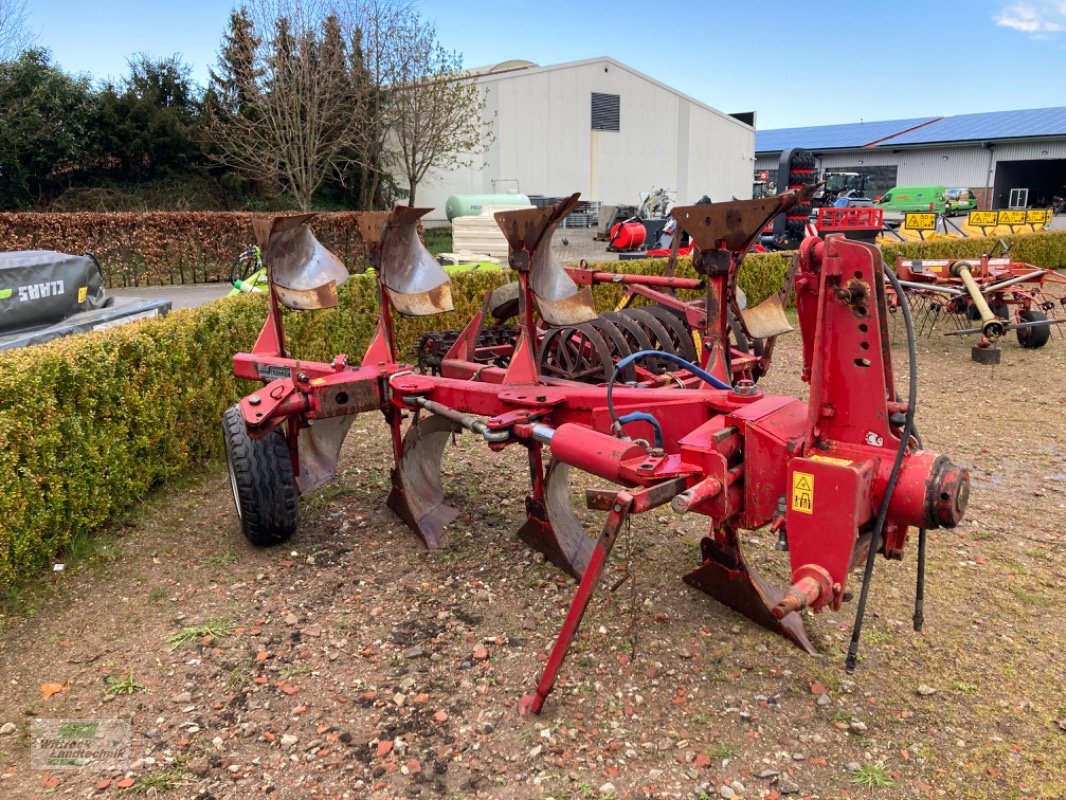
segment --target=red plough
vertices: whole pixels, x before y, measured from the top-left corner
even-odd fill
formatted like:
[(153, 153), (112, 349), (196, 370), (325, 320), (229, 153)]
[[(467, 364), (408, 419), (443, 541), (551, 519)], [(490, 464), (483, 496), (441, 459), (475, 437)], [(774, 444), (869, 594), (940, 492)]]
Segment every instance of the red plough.
[[(914, 399), (897, 396), (890, 354), (881, 255), (874, 246), (836, 236), (805, 241), (796, 262), (795, 285), (803, 344), (803, 377), (811, 385), (809, 402), (765, 394), (753, 381), (769, 364), (739, 351), (736, 338), (769, 340), (789, 329), (779, 295), (754, 310), (739, 308), (736, 274), (752, 241), (772, 217), (807, 199), (808, 189), (764, 199), (675, 208), (672, 215), (694, 241), (698, 283), (634, 282), (661, 313), (676, 314), (687, 334), (698, 333), (698, 359), (666, 331), (671, 347), (632, 351), (640, 325), (628, 326), (633, 339), (611, 349), (588, 288), (606, 275), (569, 273), (554, 260), (548, 243), (577, 196), (551, 207), (498, 213), (519, 284), (505, 293), (517, 318), (515, 339), (484, 358), (479, 337), (502, 295), (491, 297), (436, 365), (436, 374), (420, 374), (397, 360), (392, 314), (427, 315), (451, 308), (448, 279), (415, 235), (420, 210), (400, 209), (366, 218), (364, 233), (377, 269), (380, 309), (376, 334), (358, 367), (341, 354), (328, 364), (296, 361), (286, 351), (279, 308), (322, 308), (336, 301), (336, 286), (345, 276), (300, 220), (285, 219), (257, 228), (271, 280), (270, 313), (253, 351), (234, 356), (235, 373), (265, 384), (225, 414), (224, 425), (232, 482), (244, 533), (257, 545), (285, 541), (297, 527), (297, 497), (333, 475), (341, 443), (356, 412), (381, 411), (390, 429), (394, 458), (389, 505), (431, 549), (440, 546), (457, 511), (445, 503), (439, 464), (447, 441), (458, 432), (470, 431), (492, 449), (525, 448), (532, 482), (519, 538), (579, 581), (573, 603), (534, 693), (522, 700), (522, 712), (540, 712), (626, 518), (669, 504), (677, 514), (698, 513), (710, 519), (698, 556), (684, 581), (812, 652), (799, 612), (840, 608), (852, 568), (865, 560), (869, 574), (876, 554), (900, 559), (911, 528), (924, 530), (958, 525), (967, 504), (969, 476), (945, 456), (920, 449), (913, 425)], [(749, 567), (738, 531), (771, 526), (790, 554), (791, 585), (775, 589)], [(585, 493), (588, 507), (607, 512), (602, 532), (589, 536), (569, 506), (569, 470), (580, 469), (613, 486)], [(544, 363), (574, 366), (593, 352), (601, 369), (597, 382), (580, 382), (543, 370)], [(702, 301), (677, 302), (667, 290), (702, 285)], [(542, 356), (551, 340), (559, 341), (555, 362)]]

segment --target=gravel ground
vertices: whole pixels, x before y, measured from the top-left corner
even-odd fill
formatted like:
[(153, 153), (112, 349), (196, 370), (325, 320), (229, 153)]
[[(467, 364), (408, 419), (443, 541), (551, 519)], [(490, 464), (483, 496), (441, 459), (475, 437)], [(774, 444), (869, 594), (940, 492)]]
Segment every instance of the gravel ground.
[[(387, 432), (377, 415), (364, 415), (353, 426), (338, 479), (303, 504), (301, 530), (286, 547), (251, 548), (239, 534), (224, 470), (218, 465), (153, 495), (138, 511), (87, 546), (70, 568), (24, 590), (4, 618), (0, 649), (0, 796), (5, 798), (157, 796), (171, 798), (567, 798), (1064, 798), (1066, 788), (1066, 674), (1063, 669), (1066, 530), (1066, 340), (1057, 333), (1047, 348), (1029, 352), (1008, 341), (994, 370), (971, 363), (967, 340), (938, 337), (921, 341), (921, 427), (927, 444), (972, 470), (974, 487), (968, 516), (960, 529), (931, 533), (925, 632), (911, 632), (914, 547), (903, 562), (878, 564), (859, 671), (849, 678), (842, 668), (853, 608), (807, 619), (820, 654), (807, 656), (680, 582), (696, 559), (702, 520), (652, 513), (637, 518), (624, 536), (542, 717), (522, 719), (517, 700), (531, 690), (573, 594), (574, 584), (524, 548), (513, 534), (524, 518), (525, 464), (519, 453), (492, 453), (463, 436), (445, 457), (446, 490), (462, 512), (438, 551), (430, 552), (383, 505), (389, 486)], [(132, 739), (113, 770), (39, 769), (31, 766), (31, 723), (56, 720), (128, 720)], [(794, 335), (781, 340), (765, 390), (799, 396), (800, 339)], [(745, 539), (758, 567), (780, 583), (786, 565), (766, 532)]]

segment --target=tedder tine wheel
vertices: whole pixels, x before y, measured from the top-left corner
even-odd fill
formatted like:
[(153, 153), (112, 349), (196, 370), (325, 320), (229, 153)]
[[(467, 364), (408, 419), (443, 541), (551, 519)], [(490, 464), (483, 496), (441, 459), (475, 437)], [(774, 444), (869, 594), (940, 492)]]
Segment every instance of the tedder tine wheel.
[[(1035, 349), (1042, 348), (1049, 341), (1051, 333), (1051, 324), (1040, 324), (1016, 329), (1016, 334), (1020, 347), (1027, 349)], [(1032, 309), (1019, 312), (1019, 321), (1023, 323), (1031, 323), (1044, 321), (1048, 319), (1043, 312)]]
[(233, 496), (243, 533), (253, 545), (268, 546), (285, 542), (294, 534), (298, 523), (298, 492), (286, 439), (282, 430), (276, 429), (262, 439), (251, 439), (237, 405), (223, 413), (222, 424), (228, 470)]

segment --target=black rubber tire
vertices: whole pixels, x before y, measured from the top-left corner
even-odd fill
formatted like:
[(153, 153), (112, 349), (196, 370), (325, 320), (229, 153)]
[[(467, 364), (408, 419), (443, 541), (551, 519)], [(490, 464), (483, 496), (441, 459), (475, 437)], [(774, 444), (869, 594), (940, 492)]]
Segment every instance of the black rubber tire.
[(228, 470), (236, 508), (244, 535), (254, 545), (263, 547), (284, 543), (292, 537), (298, 526), (298, 492), (286, 438), (279, 428), (262, 439), (253, 439), (249, 436), (238, 406), (232, 406), (223, 414), (222, 425)]
[[(1046, 345), (1051, 335), (1051, 324), (1016, 329), (1016, 334), (1020, 347), (1027, 349), (1038, 349)], [(1035, 322), (1047, 320), (1046, 315), (1040, 311), (1030, 309), (1019, 312), (1019, 322)]]
[(491, 314), (497, 321), (502, 322), (517, 315), (519, 310), (519, 282), (511, 282), (491, 291), (488, 307)]

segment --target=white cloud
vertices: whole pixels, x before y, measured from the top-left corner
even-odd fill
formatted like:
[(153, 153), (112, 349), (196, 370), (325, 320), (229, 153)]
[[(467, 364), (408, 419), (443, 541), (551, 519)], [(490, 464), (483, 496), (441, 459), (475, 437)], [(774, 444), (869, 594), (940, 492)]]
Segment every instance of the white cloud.
[(1034, 38), (1046, 38), (1050, 35), (1066, 31), (1066, 0), (1045, 0), (1041, 2), (1017, 2), (1003, 9), (995, 19), (996, 25), (1024, 33)]

